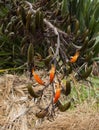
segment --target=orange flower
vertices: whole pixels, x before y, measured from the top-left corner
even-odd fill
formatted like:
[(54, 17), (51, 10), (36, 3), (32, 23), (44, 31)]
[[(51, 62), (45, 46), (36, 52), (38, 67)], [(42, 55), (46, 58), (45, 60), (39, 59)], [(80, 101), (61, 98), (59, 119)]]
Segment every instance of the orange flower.
[(50, 72), (50, 82), (51, 84), (55, 76), (55, 66), (52, 64)]
[(80, 52), (78, 51), (77, 51), (74, 56), (71, 57), (70, 61), (71, 63), (75, 63), (77, 60), (79, 56)]
[(32, 73), (34, 77), (34, 78), (39, 84), (44, 85), (44, 83), (40, 78), (34, 71), (34, 69), (32, 69)]
[(54, 98), (54, 102), (55, 104), (58, 100), (60, 96), (61, 91), (60, 84), (57, 84), (57, 86)]

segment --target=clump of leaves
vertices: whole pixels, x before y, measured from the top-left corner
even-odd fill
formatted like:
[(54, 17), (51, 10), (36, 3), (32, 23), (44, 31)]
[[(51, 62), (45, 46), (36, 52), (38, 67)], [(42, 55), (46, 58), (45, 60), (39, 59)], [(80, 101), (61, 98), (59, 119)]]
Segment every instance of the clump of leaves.
[(26, 57), (23, 56), (20, 51), (20, 46), (22, 38), (22, 30), (19, 29), (22, 29), (21, 24), (21, 22), (20, 22), (18, 17), (17, 16), (16, 9), (17, 3), (10, 1), (1, 1), (0, 6), (1, 13), (0, 18), (1, 27), (0, 28), (0, 62), (1, 60), (0, 67), (2, 69), (7, 69), (15, 67), (13, 68), (15, 68), (24, 64), (25, 61), (26, 63)]

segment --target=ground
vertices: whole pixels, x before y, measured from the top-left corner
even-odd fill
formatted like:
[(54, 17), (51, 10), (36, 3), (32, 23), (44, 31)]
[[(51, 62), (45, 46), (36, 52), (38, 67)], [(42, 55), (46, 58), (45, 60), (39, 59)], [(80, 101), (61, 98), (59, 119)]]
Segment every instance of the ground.
[(38, 111), (38, 109), (33, 100), (28, 93), (27, 89), (26, 85), (27, 87), (28, 82), (33, 82), (34, 85), (34, 81), (30, 81), (27, 74), (21, 75), (22, 76), (18, 75), (6, 74), (6, 73), (1, 76), (0, 77), (0, 130), (99, 130), (99, 114), (98, 105), (94, 106), (95, 102), (95, 101), (93, 98), (90, 102), (86, 101), (85, 101), (79, 105), (75, 105), (77, 106), (73, 109), (70, 109), (63, 113), (57, 111), (55, 116), (53, 120), (49, 121), (46, 117), (44, 120), (37, 119), (35, 115), (36, 111)]

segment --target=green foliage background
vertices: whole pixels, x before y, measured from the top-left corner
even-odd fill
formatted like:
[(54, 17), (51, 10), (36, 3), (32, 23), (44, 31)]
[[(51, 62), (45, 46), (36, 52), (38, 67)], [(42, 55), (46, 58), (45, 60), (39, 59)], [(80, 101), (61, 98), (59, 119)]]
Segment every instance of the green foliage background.
[[(22, 65), (27, 62), (27, 50), (30, 42), (31, 42), (30, 38), (31, 39), (24, 28), (24, 26), (20, 17), (17, 13), (18, 8), (20, 5), (24, 7), (24, 0), (22, 0), (20, 3), (20, 0), (9, 0), (4, 2), (1, 0), (0, 3), (0, 69), (4, 69), (15, 68)], [(39, 5), (36, 3), (39, 3), (41, 10), (46, 18), (48, 18), (49, 21), (53, 19), (53, 24), (67, 33), (68, 33), (68, 21), (67, 23), (65, 22), (61, 24), (58, 24), (57, 20), (59, 16), (60, 18), (64, 20), (67, 16), (68, 14), (72, 17), (78, 19), (80, 27), (79, 30), (82, 34), (86, 32), (84, 32), (87, 28), (89, 31), (88, 36), (90, 40), (94, 38), (96, 39), (93, 46), (92, 47), (93, 56), (90, 60), (99, 62), (99, 56), (98, 52), (99, 48), (99, 1), (97, 0), (92, 0), (94, 1), (88, 0), (52, 0), (43, 4), (44, 1), (42, 0), (27, 0), (32, 3), (34, 4), (32, 5)], [(46, 44), (45, 46), (45, 41), (42, 41), (41, 45), (40, 43), (34, 37), (34, 39), (36, 43), (38, 42), (38, 43), (39, 44), (34, 46), (35, 50), (37, 53), (41, 52), (45, 59), (48, 53), (47, 50), (49, 48), (49, 44)], [(51, 10), (56, 13), (58, 13), (55, 18), (49, 19), (48, 16), (46, 14), (47, 11), (51, 12), (49, 11)], [(74, 29), (73, 23), (70, 23), (72, 33), (73, 32), (74, 32), (75, 27)], [(23, 40), (25, 39), (23, 39), (27, 34), (27, 39), (24, 43)], [(53, 14), (54, 16), (54, 12), (51, 16), (51, 18)], [(50, 18), (50, 13), (49, 12), (49, 16)], [(45, 52), (43, 51), (44, 49), (45, 51)]]

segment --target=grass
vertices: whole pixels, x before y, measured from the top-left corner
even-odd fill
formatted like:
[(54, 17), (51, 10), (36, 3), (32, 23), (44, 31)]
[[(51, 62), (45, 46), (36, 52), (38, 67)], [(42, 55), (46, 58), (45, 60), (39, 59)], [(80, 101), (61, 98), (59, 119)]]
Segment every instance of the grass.
[(74, 109), (76, 105), (81, 104), (86, 101), (89, 105), (91, 102), (91, 100), (93, 100), (95, 108), (96, 108), (97, 104), (99, 107), (99, 77), (91, 76), (93, 77), (89, 77), (88, 80), (92, 82), (86, 83), (85, 81), (78, 83), (77, 84), (75, 87), (73, 83), (72, 86), (72, 90), (70, 96), (72, 99), (73, 97), (74, 103), (73, 101), (71, 109)]

